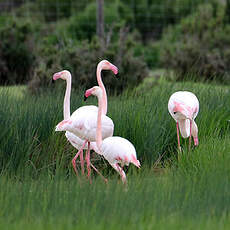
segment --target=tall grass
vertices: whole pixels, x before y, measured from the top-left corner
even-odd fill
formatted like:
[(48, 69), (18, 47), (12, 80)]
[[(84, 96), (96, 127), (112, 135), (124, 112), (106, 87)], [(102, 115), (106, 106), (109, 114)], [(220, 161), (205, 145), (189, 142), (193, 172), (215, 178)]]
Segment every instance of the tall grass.
[[(165, 83), (152, 87), (146, 86), (134, 92), (121, 95), (117, 97), (109, 97), (108, 115), (112, 118), (115, 124), (115, 134), (127, 138), (135, 145), (138, 156), (141, 160), (142, 168), (138, 171), (133, 165), (128, 168), (128, 185), (124, 187), (112, 169), (102, 171), (110, 179), (107, 185), (102, 182), (100, 178), (94, 177), (92, 185), (83, 179), (81, 183), (75, 178), (71, 165), (71, 159), (76, 151), (67, 141), (63, 133), (54, 133), (54, 126), (63, 119), (63, 102), (64, 92), (51, 92), (37, 97), (25, 95), (18, 97), (12, 94), (11, 89), (6, 90), (0, 89), (0, 129), (0, 225), (2, 229), (68, 229), (208, 229), (230, 229), (229, 217), (230, 205), (230, 165), (229, 102), (229, 89), (225, 87), (188, 83), (181, 83), (173, 84)], [(199, 146), (190, 152), (186, 148), (188, 140), (182, 140), (183, 153), (177, 155), (176, 124), (167, 111), (167, 103), (171, 94), (178, 90), (188, 90), (194, 92), (200, 101), (200, 111), (196, 119), (199, 129)], [(72, 93), (71, 102), (72, 111), (80, 106), (84, 105), (82, 98), (83, 92), (76, 91)], [(161, 154), (165, 155), (164, 166), (158, 172), (151, 166)], [(88, 103), (97, 103), (93, 98)], [(108, 166), (98, 164), (102, 169)]]
[[(127, 138), (135, 145), (138, 156), (143, 164), (147, 163), (152, 164), (161, 154), (168, 155), (177, 154), (176, 135), (176, 124), (169, 114), (167, 108), (168, 99), (173, 92), (180, 90), (188, 90), (194, 92), (197, 96), (200, 102), (200, 111), (196, 119), (199, 129), (199, 137), (201, 145), (208, 137), (224, 137), (229, 131), (229, 126), (230, 102), (229, 98), (230, 94), (228, 87), (217, 87), (209, 85), (197, 84), (192, 83), (174, 84), (164, 83), (148, 89), (145, 88), (131, 94), (124, 94), (117, 97), (109, 97), (109, 102), (108, 115), (113, 119), (115, 126), (115, 130), (114, 135), (118, 135)], [(59, 167), (64, 170), (69, 169), (69, 162), (75, 151), (75, 150), (66, 140), (63, 133), (55, 133), (54, 128), (57, 123), (63, 119), (63, 105), (64, 89), (60, 92), (53, 92), (37, 97), (30, 96), (25, 94), (24, 97), (17, 97), (13, 96), (11, 91), (5, 90), (0, 93), (0, 101), (1, 105), (0, 114), (1, 129), (0, 138), (0, 166), (1, 170), (6, 170), (11, 173), (22, 171), (29, 167), (35, 174), (45, 169), (50, 172)], [(73, 92), (71, 98), (72, 103), (71, 107), (73, 111), (80, 106), (85, 105), (82, 99), (83, 91), (78, 92)], [(97, 103), (96, 99), (92, 99), (87, 104)], [(187, 140), (182, 140), (182, 145), (185, 149)]]

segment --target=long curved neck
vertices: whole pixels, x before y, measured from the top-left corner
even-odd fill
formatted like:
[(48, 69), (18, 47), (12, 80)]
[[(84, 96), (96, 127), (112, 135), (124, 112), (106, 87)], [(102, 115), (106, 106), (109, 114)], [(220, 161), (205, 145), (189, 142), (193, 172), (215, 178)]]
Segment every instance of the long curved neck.
[(70, 119), (70, 102), (71, 86), (71, 77), (69, 77), (68, 79), (67, 77), (66, 84), (66, 90), (64, 100), (63, 110), (64, 120), (68, 119), (69, 117)]
[(189, 136), (190, 132), (190, 121), (187, 119), (182, 119), (184, 120), (180, 120), (178, 121), (179, 125), (180, 132), (183, 138), (187, 138)]
[(191, 132), (192, 130), (192, 135), (194, 140), (194, 144), (197, 145), (199, 144), (198, 137), (198, 129), (197, 125), (193, 119), (192, 122), (192, 128)]
[(98, 97), (98, 111), (97, 122), (96, 137), (96, 143), (99, 150), (100, 152), (100, 147), (102, 143), (102, 133), (101, 120), (103, 109), (102, 111), (103, 107), (103, 95), (102, 97)]
[(97, 68), (97, 80), (98, 84), (102, 90), (103, 94), (102, 97), (101, 101), (102, 100), (102, 112), (105, 116), (107, 113), (107, 96), (105, 87), (102, 81), (101, 74), (102, 68), (100, 64)]
[[(190, 120), (188, 119), (183, 119), (185, 120), (180, 120), (179, 122), (179, 126), (181, 134), (184, 138), (185, 138), (189, 137), (190, 133)], [(192, 118), (191, 123), (192, 121), (192, 126), (191, 133), (194, 138), (197, 138), (198, 136), (198, 128), (194, 120)]]

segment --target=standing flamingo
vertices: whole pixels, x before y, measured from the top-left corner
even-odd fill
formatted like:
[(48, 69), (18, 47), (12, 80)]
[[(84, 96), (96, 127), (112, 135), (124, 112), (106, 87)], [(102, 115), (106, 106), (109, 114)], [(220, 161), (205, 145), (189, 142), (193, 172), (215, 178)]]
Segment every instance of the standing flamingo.
[(103, 116), (102, 115), (102, 104), (103, 100), (102, 95), (102, 91), (100, 87), (96, 86), (95, 86), (85, 92), (85, 96), (86, 98), (92, 95), (96, 96), (98, 99), (98, 106), (97, 129), (96, 146), (94, 146), (95, 150), (99, 153), (104, 156), (104, 157), (109, 163), (120, 175), (123, 183), (126, 183), (126, 175), (123, 169), (124, 164), (125, 165), (129, 166), (129, 163), (133, 163), (136, 167), (140, 168), (140, 162), (137, 160), (135, 146), (134, 148), (133, 144), (126, 139), (118, 136), (110, 137), (106, 138), (102, 141), (103, 137), (102, 120)]
[[(53, 80), (61, 79), (66, 81), (66, 90), (64, 99), (63, 110), (64, 120), (70, 118), (70, 103), (71, 85), (72, 78), (70, 72), (66, 70), (63, 70), (53, 75)], [(75, 135), (67, 131), (66, 131), (65, 135), (68, 140), (75, 148), (79, 150), (82, 146), (84, 143), (84, 141)], [(81, 164), (82, 174), (84, 174), (84, 165), (83, 150), (80, 153), (79, 152)], [(89, 109), (97, 111), (97, 107), (96, 106), (87, 107), (89, 108)], [(85, 149), (87, 149), (87, 147), (82, 148)], [(77, 175), (77, 171), (75, 171), (76, 173)]]
[[(75, 156), (72, 161), (73, 166), (76, 173), (77, 173), (76, 166), (76, 160), (80, 153), (81, 164), (83, 168), (84, 163), (81, 156), (82, 152), (85, 146), (88, 141), (88, 150), (86, 156), (87, 165), (88, 173), (88, 177), (90, 177), (90, 165), (100, 174), (96, 169), (90, 162), (90, 142), (95, 140), (96, 133), (95, 135), (96, 129), (93, 124), (95, 123), (93, 116), (96, 117), (98, 108), (95, 106), (82, 106), (75, 111), (71, 116), (67, 117), (64, 116), (64, 120), (56, 126), (56, 131), (67, 131), (66, 134), (67, 137), (70, 141), (72, 145), (79, 149), (78, 153)], [(112, 64), (105, 59), (98, 64), (97, 69), (97, 78), (98, 84), (102, 90), (102, 96), (103, 100), (102, 107), (102, 113), (105, 117), (104, 120), (105, 124), (103, 138), (113, 135), (113, 128), (114, 126), (112, 121), (109, 117), (109, 119), (105, 116), (107, 112), (107, 97), (105, 88), (101, 78), (101, 72), (103, 69), (108, 70), (112, 70), (116, 75), (118, 71), (117, 67)], [(66, 109), (70, 107), (69, 103), (70, 99), (71, 80), (66, 82), (68, 83), (66, 91), (67, 99), (65, 95), (64, 106), (64, 110), (70, 111), (70, 109)], [(54, 80), (61, 78), (65, 80), (63, 76), (63, 71), (62, 71), (54, 75)], [(67, 76), (65, 71), (64, 76)], [(77, 136), (77, 138), (73, 137)]]
[(194, 120), (196, 117), (199, 111), (199, 102), (197, 98), (193, 93), (186, 91), (180, 91), (173, 93), (170, 98), (168, 104), (168, 108), (169, 112), (176, 122), (177, 126), (177, 131), (178, 147), (181, 152), (181, 150), (179, 132), (179, 130), (183, 138), (185, 138), (189, 137), (189, 150), (191, 147), (191, 136), (193, 136), (194, 141), (194, 145), (197, 146), (198, 144), (198, 128)]

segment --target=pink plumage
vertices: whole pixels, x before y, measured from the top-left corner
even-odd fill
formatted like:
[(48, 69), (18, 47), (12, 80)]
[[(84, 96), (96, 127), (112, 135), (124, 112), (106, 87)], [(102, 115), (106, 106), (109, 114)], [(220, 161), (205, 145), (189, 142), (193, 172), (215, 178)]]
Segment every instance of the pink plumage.
[(177, 129), (178, 147), (180, 151), (181, 149), (180, 145), (179, 132), (180, 132), (183, 138), (185, 138), (190, 137), (189, 143), (189, 147), (190, 149), (191, 142), (191, 136), (193, 136), (195, 146), (196, 145), (198, 145), (198, 129), (197, 125), (194, 120), (196, 117), (199, 111), (199, 102), (197, 98), (193, 93), (186, 91), (180, 91), (173, 93), (170, 98), (168, 104), (168, 109), (170, 114), (176, 122), (177, 124)]
[[(79, 149), (78, 153), (75, 156), (72, 161), (73, 166), (77, 175), (76, 164), (76, 158), (80, 155), (82, 171), (84, 175), (84, 167), (83, 150), (88, 149), (86, 156), (87, 165), (88, 173), (88, 177), (90, 177), (90, 166), (92, 167), (100, 174), (96, 168), (91, 164), (90, 159), (90, 149), (94, 148), (90, 145), (90, 141), (96, 141), (96, 120), (98, 108), (92, 105), (87, 106), (83, 106), (79, 108), (70, 116), (70, 104), (71, 82), (71, 75), (69, 71), (64, 70), (53, 75), (53, 79), (56, 80), (60, 78), (67, 81), (67, 85), (64, 102), (64, 120), (57, 125), (55, 131), (66, 131), (66, 137), (75, 148)], [(113, 129), (114, 125), (111, 119), (106, 117), (107, 109), (107, 97), (105, 88), (101, 78), (101, 72), (103, 69), (108, 70), (112, 70), (116, 75), (118, 71), (117, 67), (112, 64), (105, 59), (98, 64), (97, 69), (97, 79), (98, 83), (102, 90), (103, 104), (102, 103), (103, 123), (103, 137), (113, 136)], [(85, 146), (88, 141), (88, 148)]]
[[(61, 122), (57, 125), (55, 131), (68, 131), (72, 133), (82, 139), (87, 141), (92, 142), (96, 141), (96, 137), (97, 119), (97, 112), (87, 111), (89, 112), (85, 111), (84, 112), (80, 112), (72, 114), (72, 116), (68, 119)], [(114, 126), (113, 122), (110, 118), (105, 115), (102, 115), (102, 139), (109, 137), (113, 135)]]
[(101, 105), (101, 89), (96, 86), (86, 91), (85, 95), (87, 96), (94, 95), (98, 97), (99, 105), (97, 121), (98, 119), (96, 146), (95, 143), (93, 145), (95, 150), (100, 154), (104, 156), (104, 157), (110, 164), (120, 175), (122, 179), (123, 183), (126, 183), (126, 175), (122, 167), (126, 164), (127, 166), (131, 163), (135, 165), (135, 166), (139, 168), (140, 167), (140, 163), (137, 159), (136, 152), (135, 148), (131, 142), (124, 138), (116, 136), (114, 137), (109, 137), (102, 140), (101, 136), (101, 128), (100, 121), (102, 118), (100, 111), (101, 109), (100, 103)]

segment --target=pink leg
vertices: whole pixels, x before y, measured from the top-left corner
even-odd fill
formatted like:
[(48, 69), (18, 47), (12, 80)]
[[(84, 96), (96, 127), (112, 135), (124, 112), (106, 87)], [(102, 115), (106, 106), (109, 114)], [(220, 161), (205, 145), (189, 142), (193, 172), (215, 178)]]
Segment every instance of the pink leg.
[(189, 143), (189, 152), (191, 148), (191, 135), (192, 125), (192, 121), (190, 119), (190, 130)]
[(78, 158), (79, 154), (83, 153), (83, 151), (84, 147), (87, 142), (86, 140), (75, 156), (72, 160), (72, 164), (75, 172), (78, 177), (78, 173), (76, 167), (76, 159)]
[(176, 126), (177, 124), (177, 133), (178, 147), (179, 151), (181, 152), (180, 142), (179, 131), (179, 124), (177, 121)]
[(112, 167), (120, 174), (123, 184), (126, 184), (127, 183), (126, 176), (125, 172), (123, 170), (119, 165), (118, 163), (114, 164), (111, 164)]
[(84, 163), (83, 150), (82, 150), (80, 154), (80, 155), (81, 169), (82, 175), (84, 175)]
[(87, 166), (88, 176), (87, 174), (89, 180), (90, 178), (91, 171), (90, 162), (90, 142), (88, 142), (88, 147), (86, 157)]
[(87, 165), (88, 173), (88, 177), (90, 180), (91, 167), (100, 175), (105, 182), (106, 183), (109, 181), (105, 178), (103, 176), (96, 168), (90, 161), (90, 142), (88, 142), (88, 149), (86, 157)]
[(96, 168), (92, 163), (91, 163), (90, 162), (91, 167), (100, 175), (105, 182), (106, 184), (108, 181)]

